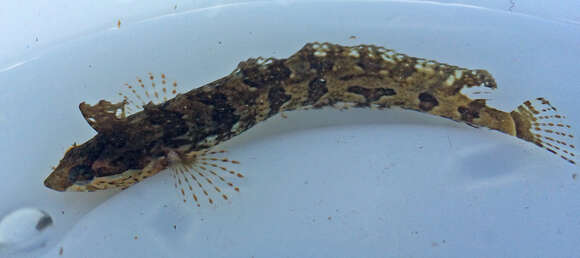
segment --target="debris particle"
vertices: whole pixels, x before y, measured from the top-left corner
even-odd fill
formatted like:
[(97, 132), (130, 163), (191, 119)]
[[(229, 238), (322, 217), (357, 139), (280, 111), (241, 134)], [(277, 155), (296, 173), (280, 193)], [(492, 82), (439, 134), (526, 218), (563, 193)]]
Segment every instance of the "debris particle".
[(332, 218), (330, 215), (328, 218), (329, 221), (333, 219)]
[(134, 240), (138, 240), (138, 236), (136, 234), (134, 237)]
[(117, 23), (117, 28), (120, 28), (121, 26), (121, 20), (119, 19)]
[(358, 36), (352, 35), (348, 38), (351, 39), (357, 39), (357, 37)]
[(176, 225), (174, 223), (173, 227), (175, 231), (176, 229)]
[(60, 247), (59, 251), (59, 255), (62, 256), (63, 254), (63, 250), (64, 252), (63, 247)]
[(510, 8), (509, 6), (508, 11), (512, 12), (514, 7), (515, 7), (516, 3), (515, 4), (515, 0), (510, 0), (509, 2), (510, 4)]
[(47, 214), (44, 214), (46, 215), (39, 219), (39, 220), (37, 223), (35, 228), (39, 231), (41, 231), (50, 226), (53, 224), (52, 218)]
[(575, 180), (577, 178), (577, 174), (575, 173), (572, 174), (572, 179)]

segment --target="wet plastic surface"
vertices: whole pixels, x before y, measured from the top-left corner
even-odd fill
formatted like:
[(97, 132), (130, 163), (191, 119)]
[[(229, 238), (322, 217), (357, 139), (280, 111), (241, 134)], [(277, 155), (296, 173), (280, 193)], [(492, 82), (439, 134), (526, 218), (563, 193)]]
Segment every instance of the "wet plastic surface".
[(87, 141), (94, 133), (78, 112), (78, 102), (114, 98), (121, 85), (149, 72), (164, 72), (186, 89), (205, 84), (231, 72), (239, 61), (258, 56), (287, 57), (309, 41), (327, 41), (344, 44), (378, 44), (408, 54), (472, 68), (488, 69), (500, 84), (489, 103), (504, 110), (511, 110), (526, 99), (542, 96), (549, 98), (576, 126), (580, 120), (574, 96), (578, 96), (577, 61), (580, 56), (580, 29), (576, 25), (557, 23), (525, 16), (474, 8), (412, 3), (377, 3), (245, 4), (208, 9), (144, 21), (64, 43), (33, 60), (0, 73), (0, 121), (0, 147), (3, 179), (2, 215), (22, 206), (41, 208), (51, 216), (54, 224), (44, 246), (10, 255), (26, 256), (101, 257), (251, 256), (260, 257), (282, 256), (451, 257), (571, 257), (580, 252), (579, 179), (572, 178), (578, 169), (538, 148), (514, 138), (413, 112), (399, 111), (315, 111), (288, 113), (288, 119), (274, 118), (226, 144), (228, 156), (242, 162), (238, 169), (247, 174), (239, 193), (213, 207), (182, 204), (167, 172), (119, 193), (57, 193), (44, 188), (42, 181), (72, 142)]

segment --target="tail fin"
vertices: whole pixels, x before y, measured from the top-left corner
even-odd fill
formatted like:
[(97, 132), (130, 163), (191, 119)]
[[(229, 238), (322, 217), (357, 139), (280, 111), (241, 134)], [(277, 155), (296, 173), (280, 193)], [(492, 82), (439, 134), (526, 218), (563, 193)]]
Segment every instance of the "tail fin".
[(575, 160), (575, 145), (572, 143), (574, 136), (571, 132), (572, 125), (567, 124), (566, 116), (559, 114), (557, 110), (549, 101), (541, 97), (535, 99), (526, 101), (512, 112), (511, 115), (514, 120), (516, 128), (516, 136), (522, 139), (535, 144), (558, 156), (572, 164), (576, 164)]

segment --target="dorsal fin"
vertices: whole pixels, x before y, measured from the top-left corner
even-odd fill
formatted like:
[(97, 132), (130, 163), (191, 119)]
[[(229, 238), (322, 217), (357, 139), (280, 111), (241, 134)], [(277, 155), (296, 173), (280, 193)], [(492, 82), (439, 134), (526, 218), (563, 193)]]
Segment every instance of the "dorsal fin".
[(138, 76), (135, 83), (125, 83), (122, 91), (117, 94), (122, 97), (123, 100), (127, 102), (126, 111), (128, 115), (136, 113), (143, 110), (146, 105), (150, 103), (155, 104), (159, 104), (164, 102), (171, 98), (175, 97), (178, 93), (178, 86), (177, 81), (170, 82), (166, 75), (162, 72), (158, 77), (152, 73), (148, 73), (145, 80)]
[(90, 126), (98, 132), (104, 132), (112, 130), (114, 128), (114, 124), (124, 121), (126, 116), (125, 111), (125, 107), (128, 101), (124, 101), (114, 104), (105, 100), (101, 100), (95, 105), (89, 105), (84, 102), (80, 103), (79, 108), (83, 116)]
[(161, 72), (158, 81), (153, 73), (147, 73), (148, 82), (138, 77), (135, 86), (128, 83), (123, 84), (128, 93), (118, 92), (122, 99), (119, 103), (114, 103), (104, 100), (99, 101), (96, 105), (89, 105), (84, 102), (79, 105), (80, 110), (83, 116), (90, 126), (98, 132), (104, 132), (112, 130), (115, 126), (124, 121), (127, 116), (138, 112), (148, 107), (153, 109), (153, 104), (158, 104), (168, 100), (168, 99), (177, 95), (177, 81), (169, 82), (165, 74)]

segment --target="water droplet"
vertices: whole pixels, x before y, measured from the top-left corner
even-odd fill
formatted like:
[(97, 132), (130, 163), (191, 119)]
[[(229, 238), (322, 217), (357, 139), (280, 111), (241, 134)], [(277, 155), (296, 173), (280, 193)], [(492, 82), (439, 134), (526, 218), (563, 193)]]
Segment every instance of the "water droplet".
[(5, 215), (0, 222), (0, 250), (4, 251), (15, 252), (31, 250), (44, 246), (46, 243), (46, 239), (47, 232), (53, 223), (52, 218), (44, 211), (34, 208), (21, 208)]

